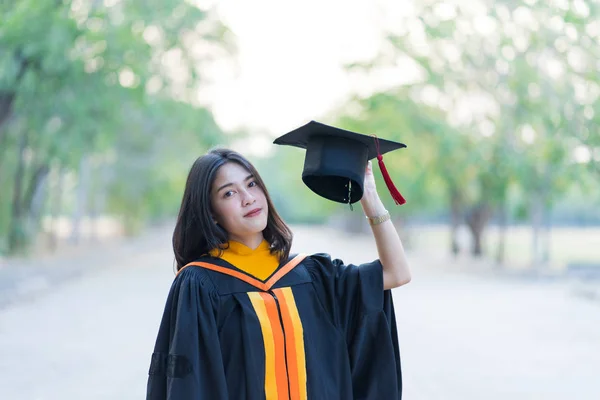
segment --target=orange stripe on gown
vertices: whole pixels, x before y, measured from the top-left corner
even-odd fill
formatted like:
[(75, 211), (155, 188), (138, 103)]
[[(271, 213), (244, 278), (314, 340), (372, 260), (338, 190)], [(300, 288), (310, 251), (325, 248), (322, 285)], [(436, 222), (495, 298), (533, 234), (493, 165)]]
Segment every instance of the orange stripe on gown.
[(275, 347), (275, 372), (279, 399), (288, 399), (288, 380), (285, 356), (284, 337), (278, 310), (275, 300), (269, 293), (259, 293), (264, 302), (271, 325)]
[(298, 313), (292, 289), (288, 288), (276, 289), (274, 291), (280, 301), (282, 312), (282, 317), (285, 329), (287, 341), (286, 340), (288, 359), (288, 364), (290, 380), (291, 400), (307, 400), (305, 351), (304, 346), (303, 327)]

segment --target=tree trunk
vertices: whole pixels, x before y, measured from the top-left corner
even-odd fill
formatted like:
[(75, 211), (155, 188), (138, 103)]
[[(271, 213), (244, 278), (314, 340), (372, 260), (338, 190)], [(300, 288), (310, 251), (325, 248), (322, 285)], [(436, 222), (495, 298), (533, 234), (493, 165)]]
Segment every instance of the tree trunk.
[(51, 202), (51, 208), (50, 212), (51, 214), (49, 230), (49, 247), (51, 251), (55, 251), (57, 249), (58, 241), (58, 227), (57, 222), (59, 221), (62, 211), (62, 199), (64, 183), (64, 173), (62, 168), (59, 168), (58, 173), (58, 177), (56, 186), (54, 192), (53, 198)]
[(74, 244), (78, 244), (81, 239), (81, 227), (83, 218), (86, 214), (88, 194), (90, 183), (90, 165), (88, 157), (85, 154), (80, 160), (78, 184), (76, 192), (76, 197), (74, 211), (72, 221), (72, 229), (70, 241)]
[(542, 255), (540, 242), (541, 240), (541, 230), (543, 218), (543, 206), (541, 193), (538, 191), (533, 191), (530, 201), (531, 224), (532, 232), (532, 247), (531, 251), (532, 257), (532, 266), (536, 268), (542, 264)]
[[(4, 141), (5, 129), (2, 129), (4, 124), (9, 121), (13, 110), (14, 100), (16, 96), (16, 92), (12, 91), (0, 91), (0, 142)], [(37, 64), (37, 63), (23, 57), (21, 49), (18, 49), (14, 55), (19, 64), (19, 69), (15, 78), (16, 83), (20, 82), (30, 64)]]
[(480, 257), (483, 255), (482, 242), (482, 231), (473, 231), (472, 242), (471, 254), (475, 257)]
[(40, 227), (46, 195), (47, 182), (49, 173), (49, 165), (42, 165), (37, 167), (33, 175), (27, 192), (25, 196), (24, 203), (25, 210), (27, 210), (27, 221), (31, 232), (37, 235), (40, 231)]
[[(20, 231), (27, 233), (22, 239), (34, 240), (39, 232), (39, 226), (45, 195), (45, 185), (49, 170), (48, 165), (40, 165), (35, 167), (21, 201), (20, 202)], [(25, 180), (25, 172), (23, 174), (22, 182)]]
[(503, 265), (505, 261), (506, 238), (507, 230), (507, 218), (506, 201), (502, 200), (499, 208), (498, 231), (498, 244), (496, 256), (496, 261), (498, 265)]
[(49, 166), (45, 164), (36, 167), (33, 174), (29, 185), (24, 198), (24, 207), (28, 212), (33, 214), (35, 210), (33, 209), (39, 208), (39, 204), (33, 204), (41, 201), (39, 197), (43, 191), (42, 188), (45, 182), (49, 172)]
[(3, 117), (4, 113), (10, 114), (10, 106), (7, 101), (3, 96), (2, 92), (0, 92), (0, 187), (3, 187), (6, 178), (10, 179), (5, 174), (1, 173), (7, 169), (7, 168), (3, 166), (7, 157), (4, 155), (7, 151), (14, 150), (8, 146), (7, 142), (8, 142), (9, 131), (8, 126), (5, 122), (9, 117)]
[(491, 214), (491, 209), (487, 203), (483, 202), (473, 207), (467, 215), (466, 221), (472, 236), (472, 243), (471, 254), (476, 257), (479, 257), (483, 255), (482, 240), (483, 233)]
[(541, 260), (543, 265), (548, 265), (550, 262), (550, 255), (551, 233), (551, 208), (545, 204), (543, 215), (543, 221), (544, 229), (542, 251)]
[(8, 121), (12, 113), (12, 108), (14, 100), (15, 94), (14, 92), (0, 92), (0, 143), (3, 141), (6, 129), (3, 129), (3, 125)]
[(102, 161), (100, 161), (98, 166), (95, 167), (96, 177), (94, 181), (93, 189), (91, 195), (92, 197), (90, 203), (90, 217), (92, 225), (91, 230), (91, 238), (97, 241), (100, 237), (99, 224), (99, 220), (104, 214), (106, 210), (107, 194), (107, 189), (109, 177), (109, 169), (106, 163)]
[(20, 138), (19, 143), (18, 157), (17, 166), (14, 179), (13, 195), (11, 211), (11, 216), (9, 228), (8, 247), (9, 252), (14, 252), (21, 249), (25, 243), (25, 235), (23, 223), (23, 211), (22, 190), (25, 172), (25, 149), (27, 148), (28, 140), (28, 134), (25, 130)]
[(460, 226), (461, 222), (461, 212), (462, 204), (461, 198), (457, 190), (452, 190), (450, 195), (451, 199), (450, 207), (451, 215), (450, 214), (451, 220), (450, 232), (451, 234), (451, 250), (452, 254), (456, 256), (460, 253), (460, 248), (458, 240), (458, 230)]

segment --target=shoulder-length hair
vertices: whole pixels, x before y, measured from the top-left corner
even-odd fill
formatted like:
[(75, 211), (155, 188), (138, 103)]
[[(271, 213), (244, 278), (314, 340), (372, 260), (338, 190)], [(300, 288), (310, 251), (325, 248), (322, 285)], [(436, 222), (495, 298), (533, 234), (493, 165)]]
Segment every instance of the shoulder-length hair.
[(267, 226), (263, 231), (263, 236), (270, 245), (272, 254), (277, 254), (282, 263), (289, 257), (293, 236), (291, 231), (274, 208), (271, 198), (261, 177), (253, 165), (242, 155), (232, 150), (221, 148), (215, 148), (196, 160), (189, 172), (173, 236), (173, 247), (178, 270), (187, 264), (203, 256), (208, 255), (211, 250), (221, 248), (229, 242), (228, 232), (213, 221), (212, 216), (211, 191), (218, 169), (227, 163), (233, 162), (239, 164), (253, 175), (257, 184), (264, 192), (268, 206)]

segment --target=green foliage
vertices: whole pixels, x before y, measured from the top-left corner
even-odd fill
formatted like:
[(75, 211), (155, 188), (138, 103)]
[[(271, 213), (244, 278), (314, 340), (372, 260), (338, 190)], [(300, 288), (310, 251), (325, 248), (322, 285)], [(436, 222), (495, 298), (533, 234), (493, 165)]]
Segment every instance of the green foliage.
[[(87, 191), (85, 211), (93, 205), (97, 211), (129, 216), (132, 225), (140, 225), (147, 219), (175, 212), (187, 170), (197, 155), (215, 142), (221, 134), (210, 113), (194, 103), (203, 77), (202, 67), (211, 54), (198, 50), (200, 46), (227, 55), (232, 47), (228, 40), (228, 30), (207, 12), (180, 0), (90, 1), (22, 0), (0, 4), (0, 183), (6, 190), (0, 200), (0, 248), (14, 247), (11, 238), (22, 237), (26, 226), (37, 226), (36, 220), (49, 210), (50, 199), (63, 189), (57, 186), (57, 175), (74, 177), (76, 185), (69, 187), (57, 208), (62, 213), (73, 211), (65, 206), (75, 202), (78, 185)], [(31, 199), (37, 192), (44, 199), (41, 213)], [(82, 160), (87, 160), (92, 166), (89, 174), (80, 171)]]
[(376, 74), (379, 67), (398, 67), (398, 60), (410, 60), (398, 69), (416, 67), (418, 78), (403, 86), (372, 94), (367, 98), (351, 100), (340, 112), (343, 126), (366, 133), (373, 133), (409, 144), (402, 154), (390, 155), (389, 171), (400, 182), (408, 202), (402, 209), (412, 215), (419, 210), (429, 214), (438, 209), (434, 201), (444, 203), (454, 227), (459, 220), (467, 223), (478, 247), (484, 227), (495, 213), (500, 221), (530, 219), (535, 229), (540, 229), (543, 218), (548, 218), (552, 209), (559, 206), (565, 216), (565, 204), (582, 204), (572, 202), (574, 187), (590, 193), (592, 203), (599, 201), (597, 189), (585, 189), (597, 185), (600, 171), (600, 78), (597, 61), (600, 57), (599, 6), (596, 2), (568, 2), (563, 5), (538, 1), (473, 3), (473, 7), (454, 1), (426, 1), (415, 3), (414, 13), (396, 24), (400, 29), (389, 33), (387, 43), (379, 57), (371, 62), (349, 67), (367, 74)]
[[(301, 176), (304, 163), (305, 151), (296, 148), (280, 147), (272, 156), (262, 159), (252, 160), (256, 168), (265, 182), (273, 202), (279, 214), (289, 223), (322, 223), (337, 210), (344, 206), (324, 199), (314, 194), (303, 182)], [(278, 168), (273, 168), (274, 164)]]
[[(408, 17), (399, 24), (407, 28), (401, 33), (389, 33), (390, 51), (363, 68), (363, 72), (396, 61), (399, 56), (414, 61), (421, 73), (421, 79), (402, 87), (350, 102), (347, 109), (355, 110), (358, 102), (360, 111), (341, 118), (348, 126), (407, 143), (409, 148), (396, 158), (404, 160), (390, 164), (393, 174), (405, 183), (418, 178), (421, 184), (407, 186), (406, 196), (417, 208), (428, 207), (428, 195), (436, 184), (444, 186), (443, 196), (450, 205), (452, 194), (460, 193), (464, 206), (485, 204), (493, 208), (501, 207), (507, 201), (510, 188), (517, 185), (522, 197), (541, 196), (547, 208), (581, 178), (582, 170), (575, 155), (587, 145), (590, 170), (597, 171), (600, 152), (600, 134), (598, 128), (600, 81), (595, 64), (600, 54), (600, 41), (592, 26), (599, 16), (597, 3), (586, 2), (587, 14), (569, 2), (569, 10), (558, 10), (547, 2), (494, 2), (471, 9), (454, 2), (445, 2), (445, 9), (453, 8), (456, 15), (450, 19), (439, 12), (438, 2), (421, 2), (416, 7), (417, 18)], [(483, 29), (484, 22), (495, 29)], [(465, 114), (465, 102), (470, 107)]]

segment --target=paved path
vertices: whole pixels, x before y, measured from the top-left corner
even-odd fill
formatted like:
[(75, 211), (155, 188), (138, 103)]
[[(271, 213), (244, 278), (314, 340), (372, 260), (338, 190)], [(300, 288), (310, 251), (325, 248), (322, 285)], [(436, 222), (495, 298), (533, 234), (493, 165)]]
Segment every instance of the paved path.
[[(447, 271), (452, 269), (415, 256), (412, 260), (413, 282), (395, 291), (404, 375), (406, 400), (538, 400), (600, 400), (600, 304), (572, 297), (562, 283), (491, 279)], [(168, 233), (154, 238), (150, 246), (139, 244), (140, 251), (125, 255), (121, 253), (105, 267), (72, 279), (27, 301), (15, 303), (0, 310), (0, 400), (131, 400), (144, 398), (148, 364), (165, 298), (173, 276)], [(326, 230), (296, 229), (295, 251), (307, 252), (328, 250), (335, 256), (354, 262), (368, 261), (376, 255), (370, 240), (336, 237)]]

